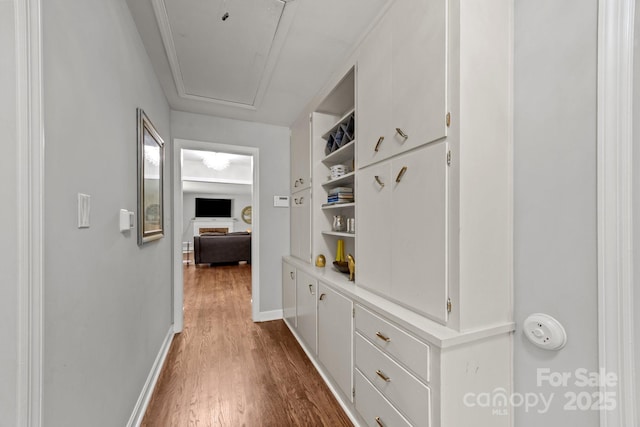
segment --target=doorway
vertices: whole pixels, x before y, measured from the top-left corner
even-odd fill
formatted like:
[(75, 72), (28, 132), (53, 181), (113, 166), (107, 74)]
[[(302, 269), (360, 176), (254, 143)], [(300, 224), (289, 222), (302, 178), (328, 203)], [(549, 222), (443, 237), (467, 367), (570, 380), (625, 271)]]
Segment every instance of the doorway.
[[(251, 292), (252, 320), (257, 321), (260, 313), (259, 300), (259, 270), (260, 266), (259, 251), (259, 208), (258, 204), (259, 196), (259, 149), (254, 147), (248, 147), (209, 142), (175, 139), (173, 150), (174, 159), (173, 180), (173, 224), (174, 228), (173, 251), (174, 284), (173, 289), (173, 316), (174, 332), (181, 332), (184, 326), (183, 309), (184, 296), (183, 279), (183, 257), (185, 246), (183, 242), (192, 241), (194, 230), (199, 229), (200, 224), (195, 224), (191, 218), (185, 218), (185, 187), (183, 180), (184, 159), (186, 155), (192, 162), (199, 155), (195, 152), (207, 154), (201, 160), (205, 157), (216, 158), (212, 153), (224, 153), (227, 160), (238, 156), (249, 157), (251, 169), (251, 189), (245, 197), (238, 194), (235, 207), (232, 201), (232, 212), (238, 213), (236, 220), (223, 226), (235, 231), (251, 230)], [(188, 193), (196, 194), (205, 188), (209, 188), (208, 193), (212, 187), (207, 181), (214, 181), (218, 184), (229, 184), (229, 178), (212, 179), (204, 177), (190, 177)], [(239, 179), (233, 184), (236, 189), (246, 185), (246, 180)], [(249, 217), (246, 210), (247, 206), (251, 206), (250, 225), (246, 221)], [(211, 161), (209, 166), (220, 168), (217, 164), (221, 159)], [(190, 213), (193, 206), (188, 206)]]

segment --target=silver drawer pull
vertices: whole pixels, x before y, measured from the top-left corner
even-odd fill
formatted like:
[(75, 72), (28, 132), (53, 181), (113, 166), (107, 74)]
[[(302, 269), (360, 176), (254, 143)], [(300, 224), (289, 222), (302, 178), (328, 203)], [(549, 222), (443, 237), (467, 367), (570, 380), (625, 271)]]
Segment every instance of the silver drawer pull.
[(379, 176), (376, 175), (374, 178), (375, 178), (375, 180), (380, 187), (380, 188), (384, 188), (385, 184), (380, 180)]
[(384, 139), (384, 136), (380, 136), (375, 146), (374, 151), (377, 152), (379, 151), (379, 148)]
[(325, 295), (327, 294), (323, 293), (319, 296), (319, 300), (322, 300), (320, 301), (325, 300), (323, 299), (327, 296)]
[(376, 370), (376, 374), (382, 379), (386, 382), (390, 382), (392, 380), (387, 376), (381, 371), (379, 370)]
[(399, 172), (396, 179), (396, 183), (399, 183), (401, 180), (406, 171), (407, 171), (407, 167), (405, 166), (403, 166), (401, 170)]
[(299, 178), (299, 180), (298, 180), (301, 186), (302, 185), (304, 184), (304, 182), (303, 178)]
[(304, 197), (300, 197), (299, 202), (299, 204), (303, 204)]
[(299, 181), (299, 180), (298, 178), (295, 182), (294, 187), (298, 187)]
[(311, 284), (307, 285), (309, 286), (309, 290), (310, 294), (315, 295), (314, 291), (313, 290), (313, 285)]
[(383, 427), (385, 427), (384, 423), (381, 421), (380, 417), (375, 417), (375, 420), (378, 425), (378, 426)]
[(403, 129), (397, 128), (396, 127), (396, 132), (403, 138), (406, 140), (408, 137), (408, 135), (401, 130)]
[(294, 273), (292, 270), (290, 273), (291, 280), (292, 279), (296, 278), (294, 277)]
[(382, 340), (386, 342), (390, 342), (391, 341), (389, 337), (385, 336), (385, 335), (378, 331), (377, 333), (376, 331), (376, 336)]

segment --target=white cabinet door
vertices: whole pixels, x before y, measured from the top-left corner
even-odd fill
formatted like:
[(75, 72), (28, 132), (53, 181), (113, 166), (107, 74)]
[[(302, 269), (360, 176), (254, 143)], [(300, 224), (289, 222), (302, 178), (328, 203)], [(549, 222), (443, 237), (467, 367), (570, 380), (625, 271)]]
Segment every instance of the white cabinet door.
[(359, 171), (357, 176), (358, 224), (356, 279), (359, 285), (397, 301), (443, 323), (447, 321), (446, 302), (448, 291), (446, 279), (446, 261), (447, 169), (446, 160), (447, 146), (445, 142), (437, 142)]
[(290, 241), (291, 255), (301, 259), (307, 262), (311, 262), (311, 190), (307, 189), (291, 195), (291, 213), (290, 218), (291, 222), (290, 237)]
[(391, 257), (392, 273), (392, 292), (393, 298), (437, 320), (446, 322), (447, 318), (446, 304), (447, 296), (446, 270), (447, 236), (446, 222), (447, 166), (446, 160), (447, 146), (443, 141), (426, 146), (409, 154), (404, 154), (392, 160), (392, 193), (393, 219), (390, 224), (392, 239)]
[(363, 43), (358, 61), (357, 121), (358, 131), (357, 161), (360, 168), (436, 140), (446, 137), (447, 49), (446, 0), (397, 0), (389, 11), (367, 37)]
[(351, 300), (334, 291), (321, 283), (319, 283), (318, 292), (318, 358), (336, 382), (345, 396), (352, 400), (352, 343), (353, 329), (352, 322), (353, 304)]
[(317, 283), (315, 279), (303, 271), (298, 270), (296, 277), (296, 300), (297, 322), (297, 331), (306, 344), (309, 350), (315, 355), (317, 351), (316, 342), (316, 307)]
[[(390, 12), (392, 20), (392, 56), (391, 61), (393, 65), (392, 84), (392, 124), (395, 153), (399, 153), (436, 140), (446, 136), (447, 52), (446, 0), (397, 0), (392, 7)], [(401, 136), (402, 131), (407, 137)]]
[(300, 119), (293, 124), (291, 130), (290, 153), (291, 194), (310, 187), (311, 181), (311, 145), (309, 120)]
[(283, 318), (291, 327), (296, 328), (296, 269), (288, 263), (283, 262), (282, 269), (282, 284), (283, 306)]
[(391, 93), (392, 65), (391, 61), (392, 39), (391, 21), (386, 14), (380, 22), (367, 37), (363, 43), (358, 61), (357, 76), (357, 155), (358, 167), (362, 167), (384, 159), (390, 156), (393, 148), (391, 120), (392, 111), (391, 104)]
[(359, 285), (384, 295), (389, 295), (391, 282), (391, 223), (393, 219), (392, 214), (391, 198), (392, 184), (390, 170), (390, 163), (387, 161), (358, 171), (356, 178), (357, 219), (356, 224), (357, 235), (356, 244), (356, 252), (358, 256), (356, 260), (356, 280)]

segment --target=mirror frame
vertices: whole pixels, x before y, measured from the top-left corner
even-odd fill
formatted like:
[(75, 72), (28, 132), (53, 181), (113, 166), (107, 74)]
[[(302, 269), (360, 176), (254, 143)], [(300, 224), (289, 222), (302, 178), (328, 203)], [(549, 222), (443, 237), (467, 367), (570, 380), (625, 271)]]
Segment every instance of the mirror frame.
[[(137, 112), (137, 172), (138, 184), (137, 188), (138, 208), (138, 245), (142, 246), (144, 244), (164, 237), (164, 142), (148, 117), (142, 109), (138, 107)], [(145, 136), (148, 135), (157, 145), (159, 149), (159, 190), (156, 217), (151, 221), (149, 211), (152, 207), (151, 203), (147, 206), (145, 199), (146, 193), (151, 190), (145, 180)], [(149, 224), (158, 224), (149, 229)]]

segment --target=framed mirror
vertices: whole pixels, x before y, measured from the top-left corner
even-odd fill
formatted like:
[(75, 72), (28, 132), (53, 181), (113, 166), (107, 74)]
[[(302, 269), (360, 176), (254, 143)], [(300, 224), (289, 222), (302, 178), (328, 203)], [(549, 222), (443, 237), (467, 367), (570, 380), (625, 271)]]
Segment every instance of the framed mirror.
[(142, 109), (137, 108), (137, 128), (138, 204), (138, 245), (142, 245), (148, 242), (162, 238), (164, 234), (163, 176), (164, 164), (164, 142), (147, 116)]

